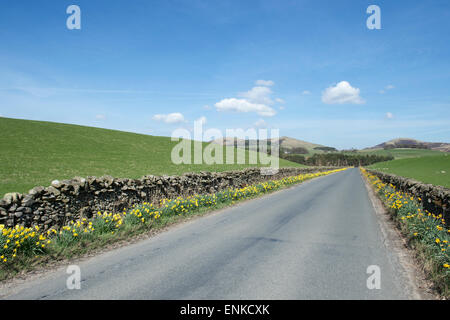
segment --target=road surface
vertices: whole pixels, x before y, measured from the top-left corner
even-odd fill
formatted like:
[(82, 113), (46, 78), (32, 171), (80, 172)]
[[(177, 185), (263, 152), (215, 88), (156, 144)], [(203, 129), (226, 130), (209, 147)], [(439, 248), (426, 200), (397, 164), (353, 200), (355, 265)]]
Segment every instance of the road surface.
[[(395, 256), (386, 246), (373, 208), (358, 169), (349, 170), (311, 180), (297, 186), (262, 197), (177, 226), (152, 238), (102, 254), (79, 263), (82, 281), (80, 290), (68, 290), (66, 286), (66, 267), (38, 279), (17, 286), (12, 295), (2, 297), (12, 299), (407, 299), (412, 298), (410, 286)], [(367, 268), (372, 265), (379, 266), (381, 273), (381, 289), (367, 289)]]

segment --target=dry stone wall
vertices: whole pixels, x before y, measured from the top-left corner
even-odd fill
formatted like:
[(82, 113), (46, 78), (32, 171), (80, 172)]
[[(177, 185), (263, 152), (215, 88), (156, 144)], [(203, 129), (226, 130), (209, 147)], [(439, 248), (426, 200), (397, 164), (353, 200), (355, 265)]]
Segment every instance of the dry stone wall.
[(381, 172), (367, 169), (368, 172), (376, 176), (385, 183), (394, 185), (396, 189), (408, 193), (414, 197), (422, 199), (422, 206), (429, 211), (435, 214), (443, 214), (446, 220), (450, 222), (450, 189), (439, 186), (435, 186), (431, 184), (425, 184), (415, 180)]
[(114, 178), (110, 176), (81, 178), (77, 177), (71, 180), (53, 181), (50, 187), (34, 187), (28, 194), (8, 193), (0, 201), (0, 224), (10, 227), (17, 225), (32, 226), (38, 226), (46, 230), (52, 227), (60, 227), (80, 218), (90, 218), (98, 211), (120, 212), (142, 202), (149, 202), (157, 204), (160, 200), (165, 198), (170, 199), (197, 194), (206, 194), (221, 191), (231, 187), (241, 187), (259, 182), (307, 173), (336, 169), (328, 167), (319, 167), (315, 168), (281, 168), (275, 175), (262, 175), (260, 169), (256, 168), (245, 169), (241, 171), (212, 172), (187, 173), (180, 176), (145, 176), (140, 179), (132, 179)]

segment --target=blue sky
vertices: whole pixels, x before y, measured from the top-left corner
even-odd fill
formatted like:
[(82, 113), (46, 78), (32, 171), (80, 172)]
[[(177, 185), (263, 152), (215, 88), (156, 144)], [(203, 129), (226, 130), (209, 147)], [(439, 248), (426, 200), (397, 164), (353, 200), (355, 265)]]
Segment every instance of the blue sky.
[[(446, 1), (269, 1), (162, 0), (158, 1), (83, 1), (27, 1), (3, 1), (0, 6), (0, 116), (71, 123), (167, 136), (180, 127), (191, 128), (194, 120), (204, 117), (207, 128), (243, 128), (258, 127), (279, 128), (280, 134), (339, 148), (366, 147), (397, 137), (409, 137), (427, 141), (450, 142), (450, 3)], [(66, 26), (66, 7), (76, 3), (81, 9), (81, 30), (69, 30)], [(366, 26), (367, 6), (377, 4), (381, 10), (381, 30), (369, 30)]]

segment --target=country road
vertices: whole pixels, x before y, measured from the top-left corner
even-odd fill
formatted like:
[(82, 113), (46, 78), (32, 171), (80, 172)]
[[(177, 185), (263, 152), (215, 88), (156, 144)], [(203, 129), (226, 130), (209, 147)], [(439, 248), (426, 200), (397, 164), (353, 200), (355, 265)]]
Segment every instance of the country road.
[[(82, 281), (80, 290), (67, 290), (66, 285), (67, 276), (65, 267), (42, 277), (16, 286), (14, 292), (0, 293), (1, 298), (14, 299), (409, 299), (414, 298), (403, 268), (395, 255), (386, 245), (375, 213), (358, 169), (355, 168), (311, 180), (290, 188), (222, 210), (216, 213), (173, 227), (168, 231), (146, 240), (102, 254), (79, 263)], [(368, 290), (366, 283), (369, 276), (366, 271), (369, 265), (378, 265), (381, 271), (381, 289)]]

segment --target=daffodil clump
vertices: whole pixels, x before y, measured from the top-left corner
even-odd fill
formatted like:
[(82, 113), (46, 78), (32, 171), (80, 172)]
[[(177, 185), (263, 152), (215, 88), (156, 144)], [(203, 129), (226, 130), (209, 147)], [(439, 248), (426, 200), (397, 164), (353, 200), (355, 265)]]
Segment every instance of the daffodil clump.
[(54, 238), (55, 242), (62, 244), (69, 245), (77, 240), (81, 237), (83, 237), (94, 232), (96, 230), (93, 226), (93, 221), (89, 221), (85, 218), (76, 221), (72, 221), (67, 225), (62, 227), (59, 232), (55, 232)]
[(239, 188), (230, 188), (224, 191), (211, 194), (190, 196), (184, 198), (180, 197), (173, 199), (162, 199), (156, 204), (146, 202), (134, 206), (129, 210), (118, 213), (106, 212), (99, 212), (90, 219), (84, 218), (69, 223), (58, 230), (54, 229), (41, 232), (38, 227), (30, 228), (19, 226), (12, 228), (6, 228), (0, 224), (0, 262), (7, 262), (16, 257), (19, 252), (27, 256), (34, 256), (47, 253), (47, 248), (65, 248), (84, 240), (94, 241), (104, 234), (113, 235), (127, 227), (141, 228), (141, 230), (146, 230), (163, 217), (181, 216), (197, 212), (203, 208), (213, 208), (220, 204), (233, 203), (243, 199), (250, 198), (313, 178), (341, 171), (346, 169), (335, 170), (299, 175), (260, 183)]
[(384, 183), (377, 177), (369, 173), (365, 170), (361, 169), (363, 174), (367, 177), (385, 204), (391, 211), (402, 226), (402, 230), (407, 233), (407, 236), (415, 242), (416, 241), (426, 248), (427, 254), (431, 257), (438, 272), (444, 275), (447, 288), (450, 281), (450, 231), (442, 214), (437, 215), (423, 209), (421, 202), (422, 198), (415, 198), (404, 192), (397, 190), (394, 185)]
[(50, 230), (44, 233), (40, 231), (39, 227), (27, 228), (18, 225), (13, 228), (5, 228), (4, 225), (0, 225), (0, 262), (6, 263), (10, 259), (15, 258), (19, 252), (24, 252), (29, 255), (37, 255), (45, 252), (46, 248), (51, 242), (48, 238), (53, 233)]

